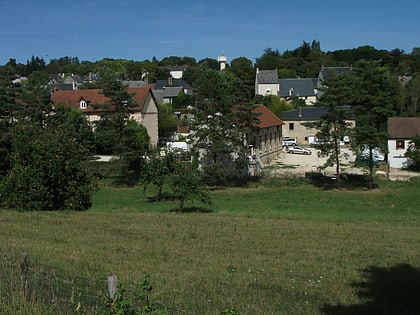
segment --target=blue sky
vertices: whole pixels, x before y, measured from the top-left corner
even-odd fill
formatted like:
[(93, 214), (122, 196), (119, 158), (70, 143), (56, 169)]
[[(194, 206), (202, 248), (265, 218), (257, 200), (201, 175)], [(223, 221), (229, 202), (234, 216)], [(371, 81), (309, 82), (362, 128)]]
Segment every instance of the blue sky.
[(77, 57), (81, 60), (95, 61), (104, 58), (139, 60), (151, 59), (155, 56), (159, 60), (168, 56), (189, 56), (200, 60), (204, 58), (215, 58), (222, 53), (230, 60), (244, 56), (254, 61), (268, 48), (277, 49), (281, 52), (297, 48), (305, 41), (319, 40), (323, 51), (353, 48), (365, 45), (388, 50), (399, 48), (409, 53), (415, 47), (420, 47), (420, 0), (391, 1), (387, 0), (318, 1), (244, 0), (232, 1), (226, 0), (200, 1), (184, 0), (180, 1), (122, 0), (76, 0), (66, 1), (0, 0), (0, 65), (5, 64), (11, 57), (24, 64), (32, 55), (42, 57), (47, 61), (65, 56)]

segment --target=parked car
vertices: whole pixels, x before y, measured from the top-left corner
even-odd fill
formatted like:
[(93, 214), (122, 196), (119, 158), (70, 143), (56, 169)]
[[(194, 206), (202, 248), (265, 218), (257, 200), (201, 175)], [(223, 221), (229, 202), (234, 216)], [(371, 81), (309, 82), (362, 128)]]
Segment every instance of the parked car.
[(295, 146), (299, 143), (297, 143), (297, 139), (292, 137), (285, 137), (284, 139), (283, 137), (282, 146), (285, 147), (291, 146)]
[[(381, 162), (385, 160), (385, 154), (377, 147), (373, 148), (372, 149), (372, 158), (374, 162)], [(369, 159), (370, 151), (369, 153), (369, 148), (367, 145), (363, 145), (362, 147), (361, 156), (366, 159)]]
[(301, 154), (308, 155), (312, 154), (312, 151), (306, 148), (298, 146), (293, 146), (289, 148), (288, 153), (293, 154)]

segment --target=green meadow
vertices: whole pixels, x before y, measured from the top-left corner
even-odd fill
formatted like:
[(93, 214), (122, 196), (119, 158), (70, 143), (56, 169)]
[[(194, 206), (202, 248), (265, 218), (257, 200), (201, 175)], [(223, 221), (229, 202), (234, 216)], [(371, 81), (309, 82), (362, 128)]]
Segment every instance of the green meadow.
[[(131, 290), (147, 273), (154, 289), (150, 295), (171, 314), (220, 314), (231, 307), (244, 314), (420, 314), (418, 295), (420, 291), (420, 181), (404, 182), (379, 181), (377, 189), (323, 189), (299, 179), (271, 179), (253, 183), (246, 188), (231, 188), (212, 190), (212, 205), (188, 204), (185, 213), (172, 212), (176, 202), (149, 202), (147, 198), (153, 191), (142, 187), (122, 188), (104, 185), (95, 193), (92, 208), (85, 212), (21, 212), (0, 210), (1, 267), (0, 302), (0, 314), (104, 314), (102, 295), (106, 292), (106, 277), (111, 273), (117, 275), (119, 285)], [(32, 274), (38, 274), (37, 281), (29, 290), (22, 281), (22, 253), (29, 256), (29, 281)], [(43, 292), (55, 292), (55, 298), (42, 296)]]

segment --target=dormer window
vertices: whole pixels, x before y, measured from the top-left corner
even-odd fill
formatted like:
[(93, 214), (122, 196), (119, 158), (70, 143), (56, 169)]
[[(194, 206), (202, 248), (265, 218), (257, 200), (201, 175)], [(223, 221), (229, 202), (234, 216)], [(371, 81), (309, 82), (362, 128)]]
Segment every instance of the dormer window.
[(79, 103), (80, 107), (81, 110), (82, 108), (82, 110), (87, 108), (87, 104), (86, 100), (82, 99), (81, 99)]

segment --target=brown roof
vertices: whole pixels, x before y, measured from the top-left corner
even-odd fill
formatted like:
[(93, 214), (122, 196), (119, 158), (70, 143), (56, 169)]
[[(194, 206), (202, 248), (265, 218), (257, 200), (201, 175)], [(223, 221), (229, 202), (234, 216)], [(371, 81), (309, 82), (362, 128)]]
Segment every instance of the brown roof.
[(262, 114), (258, 116), (258, 118), (260, 122), (258, 125), (259, 128), (266, 128), (274, 126), (280, 126), (284, 124), (284, 122), (277, 116), (272, 112), (265, 106), (261, 104), (259, 104), (253, 111), (257, 113), (261, 113)]
[(391, 139), (410, 139), (416, 136), (416, 135), (420, 135), (420, 117), (393, 117), (388, 119), (388, 134)]
[[(102, 89), (89, 89), (87, 90), (59, 90), (54, 92), (51, 98), (52, 102), (56, 105), (60, 104), (74, 108), (80, 109), (80, 102), (82, 99), (86, 101), (88, 106), (82, 111), (87, 112), (97, 112), (103, 109), (97, 109), (92, 105), (102, 105), (108, 103), (110, 99), (102, 94)], [(151, 92), (151, 86), (146, 86), (144, 87), (128, 88), (129, 93), (134, 93), (133, 100), (139, 105), (131, 108), (131, 109), (137, 111), (142, 111), (146, 102), (148, 96)]]
[(178, 133), (189, 133), (190, 131), (190, 130), (189, 126), (187, 126), (181, 125), (183, 126), (179, 126), (177, 130)]

